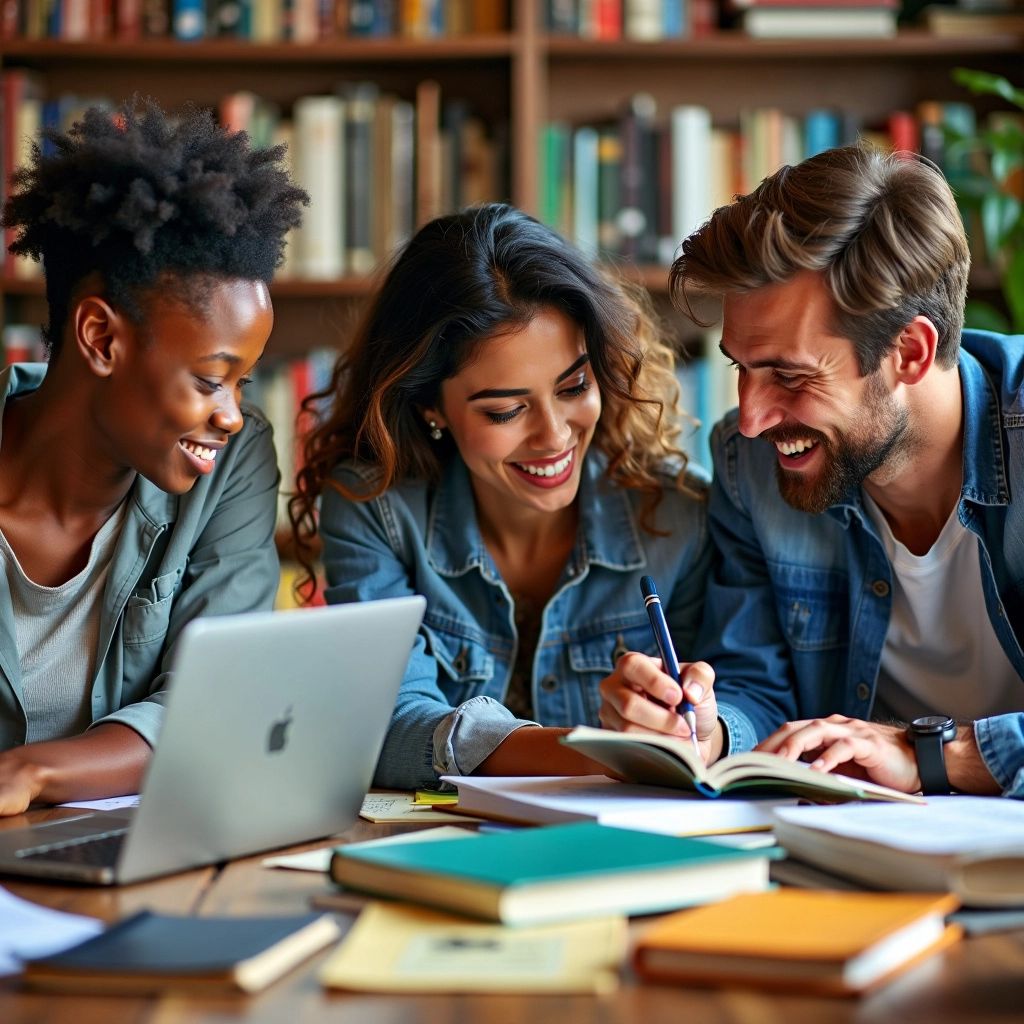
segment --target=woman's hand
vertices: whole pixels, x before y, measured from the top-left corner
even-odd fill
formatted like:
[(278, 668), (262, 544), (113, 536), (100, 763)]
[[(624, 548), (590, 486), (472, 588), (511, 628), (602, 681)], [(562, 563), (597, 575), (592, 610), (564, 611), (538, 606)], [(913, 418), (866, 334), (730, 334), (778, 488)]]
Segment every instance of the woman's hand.
[(599, 716), (603, 727), (626, 732), (657, 732), (689, 739), (690, 728), (677, 709), (684, 696), (693, 705), (696, 716), (698, 744), (706, 764), (720, 757), (723, 744), (723, 734), (717, 711), (717, 703), (713, 692), (714, 672), (706, 662), (679, 663), (679, 672), (682, 688), (664, 671), (660, 660), (637, 652), (630, 652), (619, 658), (613, 673), (602, 681), (600, 688), (602, 700)]

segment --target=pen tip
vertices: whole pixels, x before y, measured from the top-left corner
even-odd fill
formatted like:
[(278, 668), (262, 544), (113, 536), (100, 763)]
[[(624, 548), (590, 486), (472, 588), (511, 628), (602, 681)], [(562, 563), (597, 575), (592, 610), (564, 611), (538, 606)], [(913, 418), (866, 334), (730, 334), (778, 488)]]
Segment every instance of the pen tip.
[(645, 598), (654, 595), (657, 593), (653, 578), (649, 575), (646, 575), (641, 578), (640, 585), (642, 594)]

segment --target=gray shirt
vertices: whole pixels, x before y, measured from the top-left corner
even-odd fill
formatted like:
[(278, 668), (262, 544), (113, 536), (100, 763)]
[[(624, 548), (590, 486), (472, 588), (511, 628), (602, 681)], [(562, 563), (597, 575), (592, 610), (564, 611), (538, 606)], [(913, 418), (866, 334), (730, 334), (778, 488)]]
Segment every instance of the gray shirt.
[[(272, 608), (280, 573), (274, 539), (278, 476), (270, 426), (256, 407), (243, 405), (244, 426), (219, 455), (213, 472), (202, 478), (183, 496), (170, 495), (139, 476), (124, 503), (124, 522), (111, 555), (101, 601), (95, 659), (81, 720), (88, 725), (111, 721), (129, 726), (154, 745), (161, 725), (175, 643), (183, 627), (194, 617)], [(16, 616), (6, 575), (0, 581), (0, 751), (29, 741), (28, 716), (18, 653)], [(0, 394), (6, 398), (35, 390), (45, 375), (45, 365), (23, 363), (0, 371)]]

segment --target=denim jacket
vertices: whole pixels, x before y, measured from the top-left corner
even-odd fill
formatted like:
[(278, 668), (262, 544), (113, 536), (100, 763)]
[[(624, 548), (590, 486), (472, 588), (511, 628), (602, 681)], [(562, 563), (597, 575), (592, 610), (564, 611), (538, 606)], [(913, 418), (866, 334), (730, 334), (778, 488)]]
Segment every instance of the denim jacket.
[[(214, 471), (198, 480), (190, 491), (180, 497), (166, 493), (139, 475), (133, 486), (103, 594), (99, 643), (91, 692), (93, 725), (113, 721), (133, 728), (152, 746), (156, 742), (164, 711), (171, 655), (182, 628), (194, 617), (272, 608), (280, 572), (274, 538), (279, 475), (269, 425), (257, 408), (243, 404), (244, 426), (218, 455)], [(24, 743), (27, 725), (23, 706), (13, 610), (6, 575), (0, 575), (0, 751)], [(0, 372), (0, 394), (9, 397), (37, 389), (47, 368), (40, 364), (21, 364)]]
[[(330, 486), (324, 493), (320, 522), (330, 604), (418, 593), (428, 598), (425, 618), (410, 659), (375, 775), (376, 785), (403, 788), (435, 783), (439, 774), (469, 774), (513, 731), (525, 724), (502, 705), (518, 650), (513, 600), (483, 542), (476, 519), (471, 480), (463, 462), (455, 458), (436, 487), (406, 480), (369, 502), (349, 501)], [(642, 530), (637, 517), (641, 495), (608, 482), (601, 456), (592, 450), (585, 459), (579, 495), (579, 526), (576, 544), (554, 593), (544, 609), (531, 679), (534, 714), (544, 726), (598, 725), (599, 682), (612, 671), (615, 657), (628, 649), (657, 654), (638, 582), (645, 572), (656, 576), (680, 658), (685, 658), (692, 646), (703, 602), (709, 550), (705, 518), (704, 481), (690, 474), (691, 495), (667, 487), (653, 523), (668, 535), (658, 537)], [(335, 478), (355, 493), (375, 478), (375, 467), (348, 462), (335, 470)]]
[[(740, 435), (734, 410), (714, 430), (712, 444), (715, 473), (709, 503), (709, 528), (716, 552), (697, 650), (717, 670), (716, 692), (731, 751), (748, 749), (786, 721), (838, 713), (869, 720), (891, 608), (891, 569), (877, 531), (857, 491), (819, 516), (799, 512), (783, 502), (775, 482), (775, 451), (769, 442)], [(1024, 461), (1024, 337), (965, 330), (958, 360), (964, 412), (963, 481), (957, 513), (961, 523), (980, 538), (984, 599), (993, 628), (1010, 662), (1024, 681)], [(1024, 796), (1024, 713), (998, 715), (975, 723), (975, 731), (985, 763), (1007, 795)]]

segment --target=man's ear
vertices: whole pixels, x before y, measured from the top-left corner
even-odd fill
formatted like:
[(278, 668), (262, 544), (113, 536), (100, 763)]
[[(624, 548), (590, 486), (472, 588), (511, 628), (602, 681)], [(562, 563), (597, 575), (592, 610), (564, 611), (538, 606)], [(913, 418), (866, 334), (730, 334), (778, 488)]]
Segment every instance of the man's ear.
[(934, 363), (938, 341), (938, 332), (933, 322), (926, 316), (918, 315), (900, 332), (892, 355), (894, 372), (898, 382), (909, 385), (917, 384), (923, 379)]
[(84, 297), (75, 303), (70, 319), (71, 338), (84, 362), (97, 377), (106, 378), (110, 376), (118, 356), (123, 350), (125, 334), (130, 328), (129, 322), (102, 297), (93, 295)]

